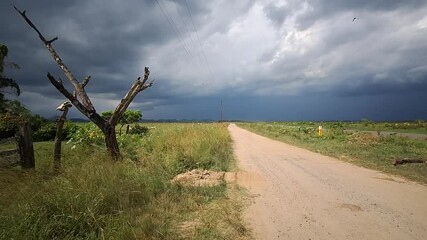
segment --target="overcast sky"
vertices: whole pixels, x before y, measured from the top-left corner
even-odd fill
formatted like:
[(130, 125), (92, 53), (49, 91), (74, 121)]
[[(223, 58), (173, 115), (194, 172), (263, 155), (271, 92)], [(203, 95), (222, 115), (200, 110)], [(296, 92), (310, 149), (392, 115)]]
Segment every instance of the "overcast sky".
[[(35, 33), (14, 10), (12, 4), (27, 12), (27, 16), (35, 23), (48, 39), (58, 36), (59, 40), (52, 44), (79, 80), (90, 74), (92, 78), (86, 89), (98, 112), (114, 109), (138, 76), (142, 76), (144, 67), (149, 65), (155, 85), (137, 96), (130, 109), (141, 109), (145, 119), (219, 119), (221, 99), (224, 119), (260, 120), (358, 120), (362, 119), (383, 120), (427, 119), (427, 0), (286, 0), (282, 1), (224, 0), (128, 0), (22, 1), (1, 0), (0, 5), (0, 42), (9, 46), (8, 60), (21, 65), (19, 70), (8, 69), (6, 73), (20, 84), (22, 91), (19, 100), (31, 110), (48, 117), (58, 114), (54, 110), (65, 99), (50, 83), (46, 77), (47, 71), (65, 80), (64, 76)], [(84, 117), (75, 108), (70, 113), (70, 117)]]

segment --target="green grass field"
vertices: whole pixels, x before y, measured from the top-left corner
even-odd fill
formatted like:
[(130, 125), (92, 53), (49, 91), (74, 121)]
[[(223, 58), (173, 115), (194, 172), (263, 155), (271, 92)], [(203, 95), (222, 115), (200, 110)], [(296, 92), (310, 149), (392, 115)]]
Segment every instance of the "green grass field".
[[(383, 137), (361, 132), (351, 133), (346, 133), (342, 131), (348, 127), (355, 128), (359, 130), (369, 130), (357, 128), (358, 126), (372, 127), (371, 129), (378, 130), (375, 123), (368, 123), (368, 126), (363, 123), (352, 123), (330, 122), (320, 123), (310, 122), (274, 122), (270, 123), (239, 123), (238, 125), (256, 133), (294, 145), (301, 147), (346, 161), (354, 164), (388, 173), (399, 175), (422, 183), (427, 183), (427, 164), (410, 164), (394, 166), (391, 164), (394, 160), (408, 158), (423, 159), (427, 160), (427, 141), (410, 139), (394, 136)], [(316, 130), (321, 123), (324, 129), (324, 136), (320, 137), (317, 135)], [(392, 127), (386, 128), (385, 123), (380, 123), (384, 130), (392, 131)], [(422, 128), (414, 127), (410, 129), (414, 130), (421, 129), (426, 126), (424, 122)], [(396, 125), (396, 129), (402, 126)]]
[(352, 129), (362, 131), (385, 131), (405, 133), (427, 134), (427, 122), (420, 120), (412, 122), (395, 122), (397, 123), (389, 122), (374, 122), (366, 120), (365, 121), (341, 123), (344, 129)]
[(125, 160), (118, 162), (113, 162), (108, 159), (103, 148), (80, 147), (71, 150), (71, 145), (63, 145), (63, 168), (60, 174), (52, 172), (53, 142), (35, 142), (36, 171), (25, 171), (18, 169), (0, 169), (0, 239), (250, 239), (249, 232), (242, 223), (241, 212), (243, 205), (242, 190), (237, 187), (231, 187), (224, 183), (214, 187), (192, 187), (169, 182), (175, 175), (196, 168), (226, 171), (235, 168), (230, 138), (226, 124), (147, 124), (152, 128), (149, 134), (134, 141), (121, 149)]

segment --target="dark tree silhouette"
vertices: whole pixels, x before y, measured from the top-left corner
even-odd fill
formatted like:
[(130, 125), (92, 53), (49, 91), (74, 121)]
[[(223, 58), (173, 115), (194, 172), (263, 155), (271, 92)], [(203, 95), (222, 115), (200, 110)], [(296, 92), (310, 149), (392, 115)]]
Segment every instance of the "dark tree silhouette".
[(115, 126), (137, 94), (153, 85), (153, 81), (148, 82), (150, 72), (148, 67), (145, 67), (143, 78), (138, 77), (125, 96), (118, 105), (109, 119), (102, 118), (96, 111), (92, 103), (85, 90), (86, 86), (90, 80), (90, 76), (86, 77), (81, 83), (76, 79), (72, 73), (64, 63), (52, 45), (54, 41), (58, 40), (58, 36), (48, 41), (43, 35), (26, 15), (26, 11), (20, 11), (14, 6), (15, 10), (20, 14), (32, 29), (36, 31), (39, 37), (55, 61), (74, 88), (73, 92), (68, 91), (64, 86), (60, 78), (56, 78), (49, 73), (47, 75), (49, 80), (55, 88), (59, 91), (82, 113), (91, 121), (97, 125), (103, 131), (106, 147), (110, 155), (113, 160), (117, 160), (121, 159), (121, 156), (116, 136)]

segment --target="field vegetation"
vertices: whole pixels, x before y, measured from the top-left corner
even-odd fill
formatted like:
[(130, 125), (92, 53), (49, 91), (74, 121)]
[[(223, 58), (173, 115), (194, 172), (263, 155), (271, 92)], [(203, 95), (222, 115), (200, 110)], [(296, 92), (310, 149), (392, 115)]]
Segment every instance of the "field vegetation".
[(384, 131), (393, 132), (408, 133), (423, 134), (427, 134), (427, 122), (422, 120), (418, 120), (410, 122), (376, 122), (365, 119), (358, 122), (341, 122), (339, 123), (343, 128), (352, 130), (367, 131)]
[[(376, 123), (368, 121), (356, 122), (358, 123), (334, 122), (285, 122), (255, 123), (240, 123), (237, 125), (259, 134), (294, 145), (301, 147), (365, 167), (406, 177), (406, 178), (424, 183), (427, 183), (427, 164), (422, 163), (418, 164), (392, 165), (392, 161), (406, 158), (427, 160), (427, 141), (404, 138), (395, 135), (385, 136), (363, 132), (365, 130), (380, 131), (408, 130), (419, 133), (425, 131), (427, 124), (422, 121), (410, 123)], [(319, 125), (322, 125), (324, 132), (324, 136), (318, 136), (317, 129)], [(353, 132), (346, 132), (345, 129), (360, 130)]]
[[(169, 181), (176, 175), (196, 168), (220, 171), (228, 171), (234, 168), (231, 143), (226, 124), (148, 124), (149, 131), (144, 130), (144, 134), (127, 135), (126, 140), (122, 141), (123, 160), (118, 162), (110, 161), (103, 145), (91, 144), (78, 144), (74, 141), (63, 145), (62, 172), (56, 173), (52, 170), (53, 142), (35, 142), (36, 169), (32, 171), (24, 171), (18, 168), (0, 169), (0, 239), (249, 239), (248, 231), (242, 223), (240, 212), (242, 208), (241, 191), (238, 187), (228, 187), (225, 182), (213, 187), (198, 187), (179, 184)], [(88, 131), (87, 134), (95, 139), (97, 133)]]

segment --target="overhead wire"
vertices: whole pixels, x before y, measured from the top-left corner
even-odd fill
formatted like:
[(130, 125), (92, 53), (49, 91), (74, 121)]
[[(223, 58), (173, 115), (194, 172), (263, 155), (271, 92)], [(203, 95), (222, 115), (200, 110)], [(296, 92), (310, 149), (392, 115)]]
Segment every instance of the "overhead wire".
[(181, 35), (179, 28), (177, 26), (166, 5), (162, 0), (156, 0), (157, 4), (161, 10), (167, 21), (174, 32), (176, 36), (179, 40), (187, 56), (187, 59), (186, 59), (189, 64), (194, 65), (203, 75), (203, 71), (198, 64), (194, 64), (193, 60), (193, 56), (186, 43)]
[[(207, 60), (206, 55), (197, 32), (187, 1), (185, 0), (185, 5), (188, 12), (189, 13), (192, 26), (196, 35), (196, 41), (194, 40), (187, 23), (184, 19), (182, 12), (179, 9), (177, 1), (173, 0), (179, 16), (182, 22), (190, 37), (191, 43), (189, 44), (186, 42), (172, 16), (163, 0), (156, 0), (157, 4), (179, 41), (187, 56), (187, 62), (192, 65), (194, 65), (199, 70), (202, 75), (206, 74), (209, 79), (213, 82), (213, 78), (209, 67), (209, 63)], [(198, 63), (193, 55), (197, 56), (200, 64), (196, 64)], [(191, 47), (192, 49), (191, 42), (193, 47), (193, 52), (192, 54)], [(196, 49), (198, 48), (199, 46), (200, 51)], [(196, 43), (194, 42), (198, 42), (198, 47)]]
[(213, 80), (213, 77), (209, 67), (209, 63), (206, 57), (206, 55), (203, 47), (201, 43), (200, 39), (198, 35), (198, 32), (195, 26), (193, 18), (190, 10), (189, 7), (187, 0), (184, 0), (186, 5), (187, 10), (189, 14), (192, 25), (196, 35), (196, 39), (198, 43), (202, 53), (202, 55), (205, 61), (208, 71), (209, 77), (210, 75), (211, 80)]
[[(206, 70), (207, 77), (213, 84), (214, 80), (209, 63), (207, 59), (205, 51), (201, 43), (200, 38), (191, 13), (187, 0), (184, 0), (186, 9), (187, 9), (196, 37), (196, 41), (200, 50), (199, 52), (198, 50), (192, 34), (179, 8), (176, 0), (173, 0), (178, 13), (180, 18), (186, 29), (194, 48), (193, 49), (199, 60), (202, 67), (202, 69), (199, 69), (199, 64), (194, 64), (202, 73)], [(166, 4), (161, 0), (156, 0), (157, 4), (161, 10), (167, 21), (170, 26), (179, 40), (190, 61), (192, 60), (192, 55), (190, 49), (186, 44), (176, 24), (168, 10)], [(221, 100), (221, 121), (222, 119), (222, 98)], [(205, 84), (202, 82), (202, 86)], [(192, 44), (187, 44), (190, 46)]]
[(169, 11), (168, 13), (167, 9), (162, 1), (163, 0), (160, 0), (164, 6), (166, 8), (164, 8), (160, 5), (159, 0), (156, 0), (157, 3), (162, 12), (170, 26), (175, 34), (179, 40), (183, 48), (187, 55), (191, 58), (191, 55), (183, 42), (183, 41), (179, 33), (178, 34), (178, 30), (176, 27), (175, 23), (174, 23), (172, 18), (170, 18)]
[(195, 50), (195, 56), (196, 54), (198, 58), (203, 69), (204, 70), (207, 72), (208, 72), (208, 69), (205, 63), (204, 63), (200, 53), (199, 52), (198, 54), (196, 49), (198, 48), (193, 38), (193, 36), (190, 31), (189, 26), (188, 28), (187, 23), (184, 18), (183, 15), (180, 10), (178, 6), (177, 0), (173, 0), (178, 13), (181, 20), (184, 25), (187, 32), (190, 37), (191, 42)]

